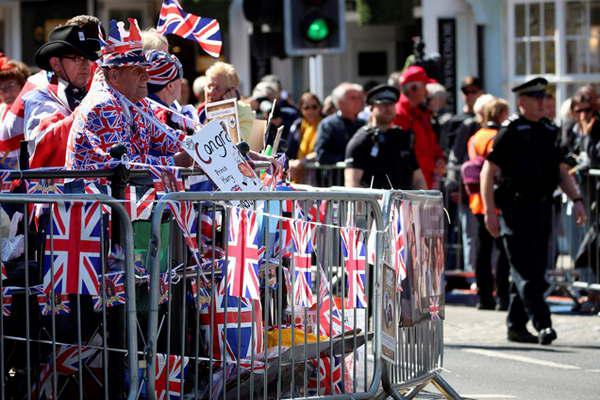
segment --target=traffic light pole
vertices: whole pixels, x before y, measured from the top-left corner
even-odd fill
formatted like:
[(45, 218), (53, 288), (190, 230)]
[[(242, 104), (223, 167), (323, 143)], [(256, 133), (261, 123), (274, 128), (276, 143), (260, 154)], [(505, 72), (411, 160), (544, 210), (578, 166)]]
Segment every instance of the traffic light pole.
[(323, 69), (323, 55), (315, 55), (309, 57), (309, 83), (310, 91), (318, 96), (319, 99), (324, 100), (324, 92)]

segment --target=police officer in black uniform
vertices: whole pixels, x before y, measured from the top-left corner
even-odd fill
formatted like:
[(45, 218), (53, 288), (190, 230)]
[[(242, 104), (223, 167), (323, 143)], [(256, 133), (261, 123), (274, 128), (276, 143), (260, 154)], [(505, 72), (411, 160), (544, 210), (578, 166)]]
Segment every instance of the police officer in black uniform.
[[(581, 196), (576, 183), (569, 174), (556, 141), (559, 130), (545, 119), (543, 104), (547, 82), (544, 78), (536, 78), (511, 89), (518, 97), (519, 115), (510, 118), (503, 125), (495, 139), (494, 147), (484, 164), (481, 175), (481, 191), (484, 203), (486, 227), (494, 237), (502, 236), (503, 242), (510, 264), (512, 277), (510, 301), (507, 319), (509, 341), (549, 344), (558, 337), (552, 326), (549, 308), (544, 299), (544, 293), (548, 286), (545, 277), (552, 222), (552, 194), (558, 185), (573, 202), (577, 224), (584, 224), (586, 217)], [(525, 326), (530, 318), (538, 333), (537, 337), (528, 332)], [(497, 185), (494, 192), (494, 180), (496, 176)], [(496, 210), (496, 206), (501, 211), (499, 216)]]
[(368, 124), (359, 129), (351, 139), (346, 148), (345, 185), (351, 187), (368, 187), (388, 189), (426, 189), (426, 184), (422, 173), (415, 157), (413, 145), (414, 140), (412, 132), (407, 132), (391, 124), (396, 115), (395, 105), (399, 97), (399, 92), (395, 87), (387, 85), (379, 85), (370, 90), (367, 94), (367, 102), (371, 107), (371, 117)]

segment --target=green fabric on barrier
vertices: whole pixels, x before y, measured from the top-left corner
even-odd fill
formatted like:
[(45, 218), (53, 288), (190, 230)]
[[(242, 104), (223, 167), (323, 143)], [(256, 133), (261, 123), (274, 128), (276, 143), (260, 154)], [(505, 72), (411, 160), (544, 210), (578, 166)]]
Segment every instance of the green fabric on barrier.
[[(132, 223), (134, 234), (134, 261), (139, 261), (146, 267), (148, 274), (151, 270), (147, 264), (147, 256), (151, 233), (151, 223), (148, 221), (136, 221)], [(163, 223), (161, 226), (161, 242), (159, 250), (159, 260), (160, 272), (165, 272), (167, 268), (168, 247), (170, 242), (169, 230), (170, 231), (169, 223)], [(147, 284), (145, 283), (136, 287), (136, 304), (138, 313), (145, 314), (148, 310), (149, 292)]]
[[(133, 221), (134, 241), (134, 261), (140, 261), (148, 270), (147, 259), (148, 248), (151, 235), (151, 223), (148, 221)], [(161, 226), (161, 242), (159, 250), (159, 263), (161, 272), (165, 272), (167, 267), (168, 246), (170, 241), (169, 228), (169, 224), (164, 222)]]

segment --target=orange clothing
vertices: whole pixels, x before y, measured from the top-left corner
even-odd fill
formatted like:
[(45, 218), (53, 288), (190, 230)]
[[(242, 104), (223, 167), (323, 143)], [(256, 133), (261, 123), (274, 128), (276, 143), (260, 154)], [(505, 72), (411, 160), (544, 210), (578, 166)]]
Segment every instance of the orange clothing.
[(434, 184), (434, 174), (437, 160), (444, 158), (444, 152), (438, 143), (437, 136), (434, 131), (430, 121), (431, 115), (428, 111), (419, 107), (411, 107), (409, 100), (403, 93), (396, 105), (396, 117), (393, 122), (404, 130), (412, 130), (414, 134), (414, 150), (417, 161), (426, 181), (428, 189), (432, 189)]
[[(494, 127), (487, 127), (479, 129), (469, 140), (467, 146), (469, 159), (472, 160), (479, 156), (486, 158), (491, 151), (493, 146), (494, 139), (498, 131), (498, 129)], [(480, 193), (469, 195), (469, 206), (473, 214), (483, 214), (485, 213), (482, 197)]]

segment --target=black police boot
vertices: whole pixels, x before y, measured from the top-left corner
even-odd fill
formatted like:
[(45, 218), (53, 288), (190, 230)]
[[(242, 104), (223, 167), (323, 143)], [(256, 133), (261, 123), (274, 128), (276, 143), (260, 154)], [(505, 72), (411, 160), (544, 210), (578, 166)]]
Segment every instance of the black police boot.
[(509, 341), (523, 343), (538, 343), (538, 338), (534, 335), (529, 332), (526, 328), (521, 329), (508, 329), (507, 338)]
[(548, 345), (552, 343), (552, 341), (556, 340), (557, 338), (557, 334), (555, 330), (551, 328), (546, 328), (541, 330), (540, 331), (538, 337), (539, 343), (543, 345)]
[(477, 309), (482, 310), (494, 310), (496, 305), (496, 303), (493, 297), (489, 296), (480, 296), (479, 302), (477, 304)]

